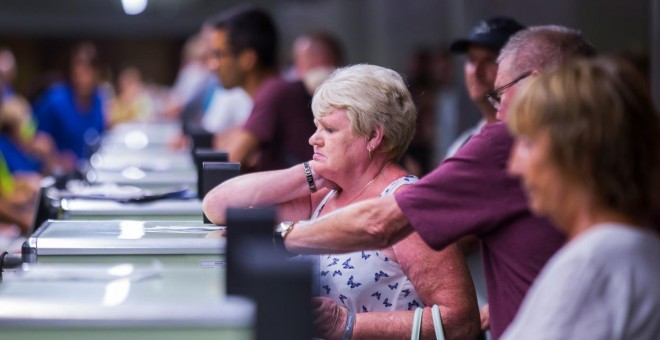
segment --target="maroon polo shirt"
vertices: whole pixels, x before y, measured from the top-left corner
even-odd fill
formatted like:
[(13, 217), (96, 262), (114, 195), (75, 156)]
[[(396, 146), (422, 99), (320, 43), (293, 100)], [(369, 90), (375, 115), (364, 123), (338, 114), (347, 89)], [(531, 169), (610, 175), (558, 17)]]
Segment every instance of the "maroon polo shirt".
[(549, 258), (563, 245), (565, 238), (546, 220), (533, 216), (528, 207), (526, 198), (521, 186), (520, 180), (509, 175), (506, 170), (507, 162), (514, 141), (503, 123), (488, 124), (476, 135), (453, 157), (448, 159), (432, 172), (417, 183), (395, 194), (399, 206), (412, 226), (431, 247), (440, 249), (466, 235), (475, 235), (481, 239), (483, 247), (483, 256), (490, 311), (491, 333), (496, 340), (512, 321), (529, 287)]

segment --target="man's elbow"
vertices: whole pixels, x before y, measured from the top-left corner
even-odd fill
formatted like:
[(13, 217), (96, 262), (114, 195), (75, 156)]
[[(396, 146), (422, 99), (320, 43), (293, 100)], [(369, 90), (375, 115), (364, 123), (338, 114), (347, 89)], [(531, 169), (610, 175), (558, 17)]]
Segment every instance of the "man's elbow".
[(445, 327), (445, 331), (446, 339), (475, 339), (481, 331), (481, 326), (478, 308), (476, 304), (465, 302), (454, 306), (447, 311), (446, 311), (448, 315), (443, 316), (443, 322), (446, 322)]
[(365, 229), (371, 244), (373, 249), (379, 249), (387, 247), (393, 244), (393, 238), (386, 228), (384, 224), (374, 224), (369, 226)]
[(450, 340), (451, 339), (459, 340), (468, 339), (476, 339), (480, 333), (480, 325), (477, 318), (470, 320), (466, 320), (463, 322), (452, 327), (446, 327), (445, 333), (446, 339)]

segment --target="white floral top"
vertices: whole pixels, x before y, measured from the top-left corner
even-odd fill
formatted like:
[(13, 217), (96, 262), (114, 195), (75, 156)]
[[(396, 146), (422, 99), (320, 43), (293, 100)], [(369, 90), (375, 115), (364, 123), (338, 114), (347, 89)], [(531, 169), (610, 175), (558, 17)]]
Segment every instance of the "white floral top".
[[(388, 258), (380, 251), (361, 251), (343, 254), (319, 255), (319, 278), (320, 296), (331, 297), (336, 303), (356, 312), (380, 312), (396, 310), (412, 310), (419, 306), (424, 306), (411, 282), (401, 269), (399, 264)], [(381, 197), (390, 195), (400, 186), (415, 183), (418, 179), (414, 176), (405, 176), (394, 181), (381, 193)], [(321, 210), (328, 200), (334, 195), (336, 191), (331, 191), (323, 200), (314, 213), (312, 219), (317, 218)]]

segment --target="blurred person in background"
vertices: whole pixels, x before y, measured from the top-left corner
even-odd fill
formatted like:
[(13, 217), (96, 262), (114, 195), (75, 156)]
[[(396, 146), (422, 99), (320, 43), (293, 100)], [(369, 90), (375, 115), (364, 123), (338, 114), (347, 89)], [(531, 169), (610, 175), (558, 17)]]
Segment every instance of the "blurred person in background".
[(241, 86), (253, 100), (253, 107), (245, 124), (233, 133), (214, 140), (214, 149), (227, 150), (230, 162), (241, 162), (243, 171), (282, 169), (310, 158), (313, 152), (311, 146), (305, 142), (314, 131), (313, 116), (310, 107), (311, 96), (301, 82), (291, 83), (279, 77), (277, 51), (279, 36), (273, 20), (267, 12), (251, 6), (239, 6), (222, 13), (215, 23), (212, 38), (213, 49), (211, 62), (223, 86), (229, 89)]
[(654, 108), (646, 81), (632, 66), (621, 60), (602, 57), (593, 61), (584, 60), (576, 61), (547, 74), (541, 74), (519, 90), (506, 114), (509, 127), (516, 139), (509, 163), (509, 170), (513, 175), (521, 176), (531, 209), (537, 214), (549, 217), (559, 231), (567, 235), (567, 243), (552, 257), (530, 289), (514, 321), (502, 339), (657, 339), (660, 334), (660, 291), (657, 286), (660, 279), (660, 238), (649, 218), (660, 206), (660, 119)]
[(298, 80), (302, 81), (308, 92), (313, 95), (317, 87), (338, 67), (344, 65), (344, 59), (343, 50), (339, 41), (334, 36), (327, 32), (320, 31), (316, 31), (297, 37), (293, 44), (292, 52), (295, 74)]
[(16, 62), (15, 57), (13, 53), (10, 49), (6, 48), (0, 48), (0, 96), (3, 96), (5, 99), (11, 97), (14, 93), (12, 86), (13, 80), (16, 74)]
[[(0, 148), (0, 243), (8, 245), (14, 238), (28, 233), (32, 218), (33, 211), (32, 206), (38, 190), (38, 186), (31, 179), (15, 179), (10, 170), (5, 160), (4, 153)], [(0, 92), (0, 107), (4, 106), (6, 97)]]
[(465, 84), (468, 95), (481, 114), (481, 119), (477, 125), (462, 132), (459, 137), (450, 144), (446, 152), (445, 158), (453, 156), (458, 150), (463, 145), (486, 124), (497, 122), (496, 111), (486, 98), (486, 94), (493, 90), (498, 67), (497, 58), (501, 49), (512, 35), (525, 28), (513, 19), (505, 17), (494, 17), (481, 22), (472, 29), (468, 37), (454, 41), (450, 47), (451, 52), (465, 54), (464, 73)]
[(0, 243), (10, 244), (11, 240), (21, 235), (27, 236), (33, 216), (33, 200), (36, 199), (36, 188), (25, 183), (17, 183), (9, 170), (2, 153), (0, 153)]
[(0, 52), (0, 95), (3, 99), (0, 103), (0, 150), (3, 154), (7, 168), (13, 175), (36, 174), (49, 174), (56, 166), (56, 161), (54, 153), (54, 143), (48, 134), (36, 132), (36, 125), (32, 116), (32, 109), (29, 103), (19, 94), (12, 89), (11, 85), (17, 71), (16, 61), (11, 50), (3, 48)]
[[(252, 109), (252, 99), (240, 86), (228, 89), (223, 86), (216, 72), (214, 72), (215, 64), (211, 54), (214, 25), (217, 15), (206, 20), (203, 24), (200, 32), (186, 43), (185, 51), (190, 61), (184, 64), (173, 90), (174, 98), (181, 97), (177, 88), (183, 83), (189, 84), (185, 92), (187, 100), (178, 108), (182, 127), (182, 134), (176, 137), (171, 141), (170, 146), (176, 149), (188, 148), (192, 143), (188, 136), (192, 133), (206, 133), (213, 134), (216, 139), (223, 140), (244, 124)], [(206, 68), (204, 72), (200, 69), (200, 65)]]
[(228, 88), (224, 86), (218, 72), (217, 59), (213, 56), (211, 52), (214, 48), (213, 32), (215, 31), (214, 26), (216, 22), (224, 13), (220, 13), (206, 20), (202, 29), (204, 33), (204, 42), (207, 47), (206, 67), (211, 71), (216, 80), (217, 84), (210, 102), (209, 106), (203, 114), (201, 125), (205, 130), (214, 134), (215, 143), (221, 143), (239, 130), (247, 120), (253, 107), (253, 99), (242, 87), (238, 86)]
[(31, 107), (27, 101), (17, 94), (4, 99), (0, 107), (0, 150), (3, 154), (10, 172), (15, 175), (28, 174), (36, 174), (47, 175), (58, 166), (55, 151), (54, 142), (48, 134), (36, 131), (36, 127), (32, 117)]
[(100, 61), (96, 47), (87, 41), (74, 47), (67, 65), (66, 80), (53, 85), (36, 102), (34, 108), (34, 114), (37, 121), (38, 130), (48, 133), (54, 140), (61, 158), (73, 168), (78, 161), (88, 159), (91, 154), (91, 146), (98, 142), (101, 135), (105, 131), (106, 117), (105, 110), (107, 106), (106, 98), (99, 86), (99, 79)]
[(211, 71), (207, 67), (206, 62), (209, 53), (207, 40), (210, 33), (204, 26), (199, 33), (188, 38), (183, 46), (181, 66), (174, 83), (170, 91), (169, 106), (166, 110), (166, 117), (178, 117), (182, 114), (192, 114), (183, 111), (197, 109), (199, 112), (203, 111), (211, 94), (217, 83), (216, 79)]
[(111, 127), (123, 122), (140, 121), (145, 121), (154, 118), (155, 114), (154, 110), (155, 105), (151, 96), (143, 80), (142, 73), (137, 67), (130, 66), (121, 70), (117, 78), (116, 94), (114, 98), (110, 101), (108, 115), (108, 126)]

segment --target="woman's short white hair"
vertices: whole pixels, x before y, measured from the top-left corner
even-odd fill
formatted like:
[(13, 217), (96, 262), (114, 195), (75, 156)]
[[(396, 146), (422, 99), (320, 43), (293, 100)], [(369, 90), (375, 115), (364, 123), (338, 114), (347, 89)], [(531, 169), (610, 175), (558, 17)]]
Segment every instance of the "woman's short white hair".
[(360, 64), (337, 69), (317, 89), (312, 100), (312, 111), (317, 119), (338, 109), (345, 110), (355, 135), (370, 138), (376, 127), (381, 125), (383, 132), (383, 138), (378, 150), (388, 156), (390, 160), (397, 161), (406, 150), (415, 133), (416, 119), (417, 112), (410, 93), (402, 77), (395, 71), (379, 66), (364, 64)]

